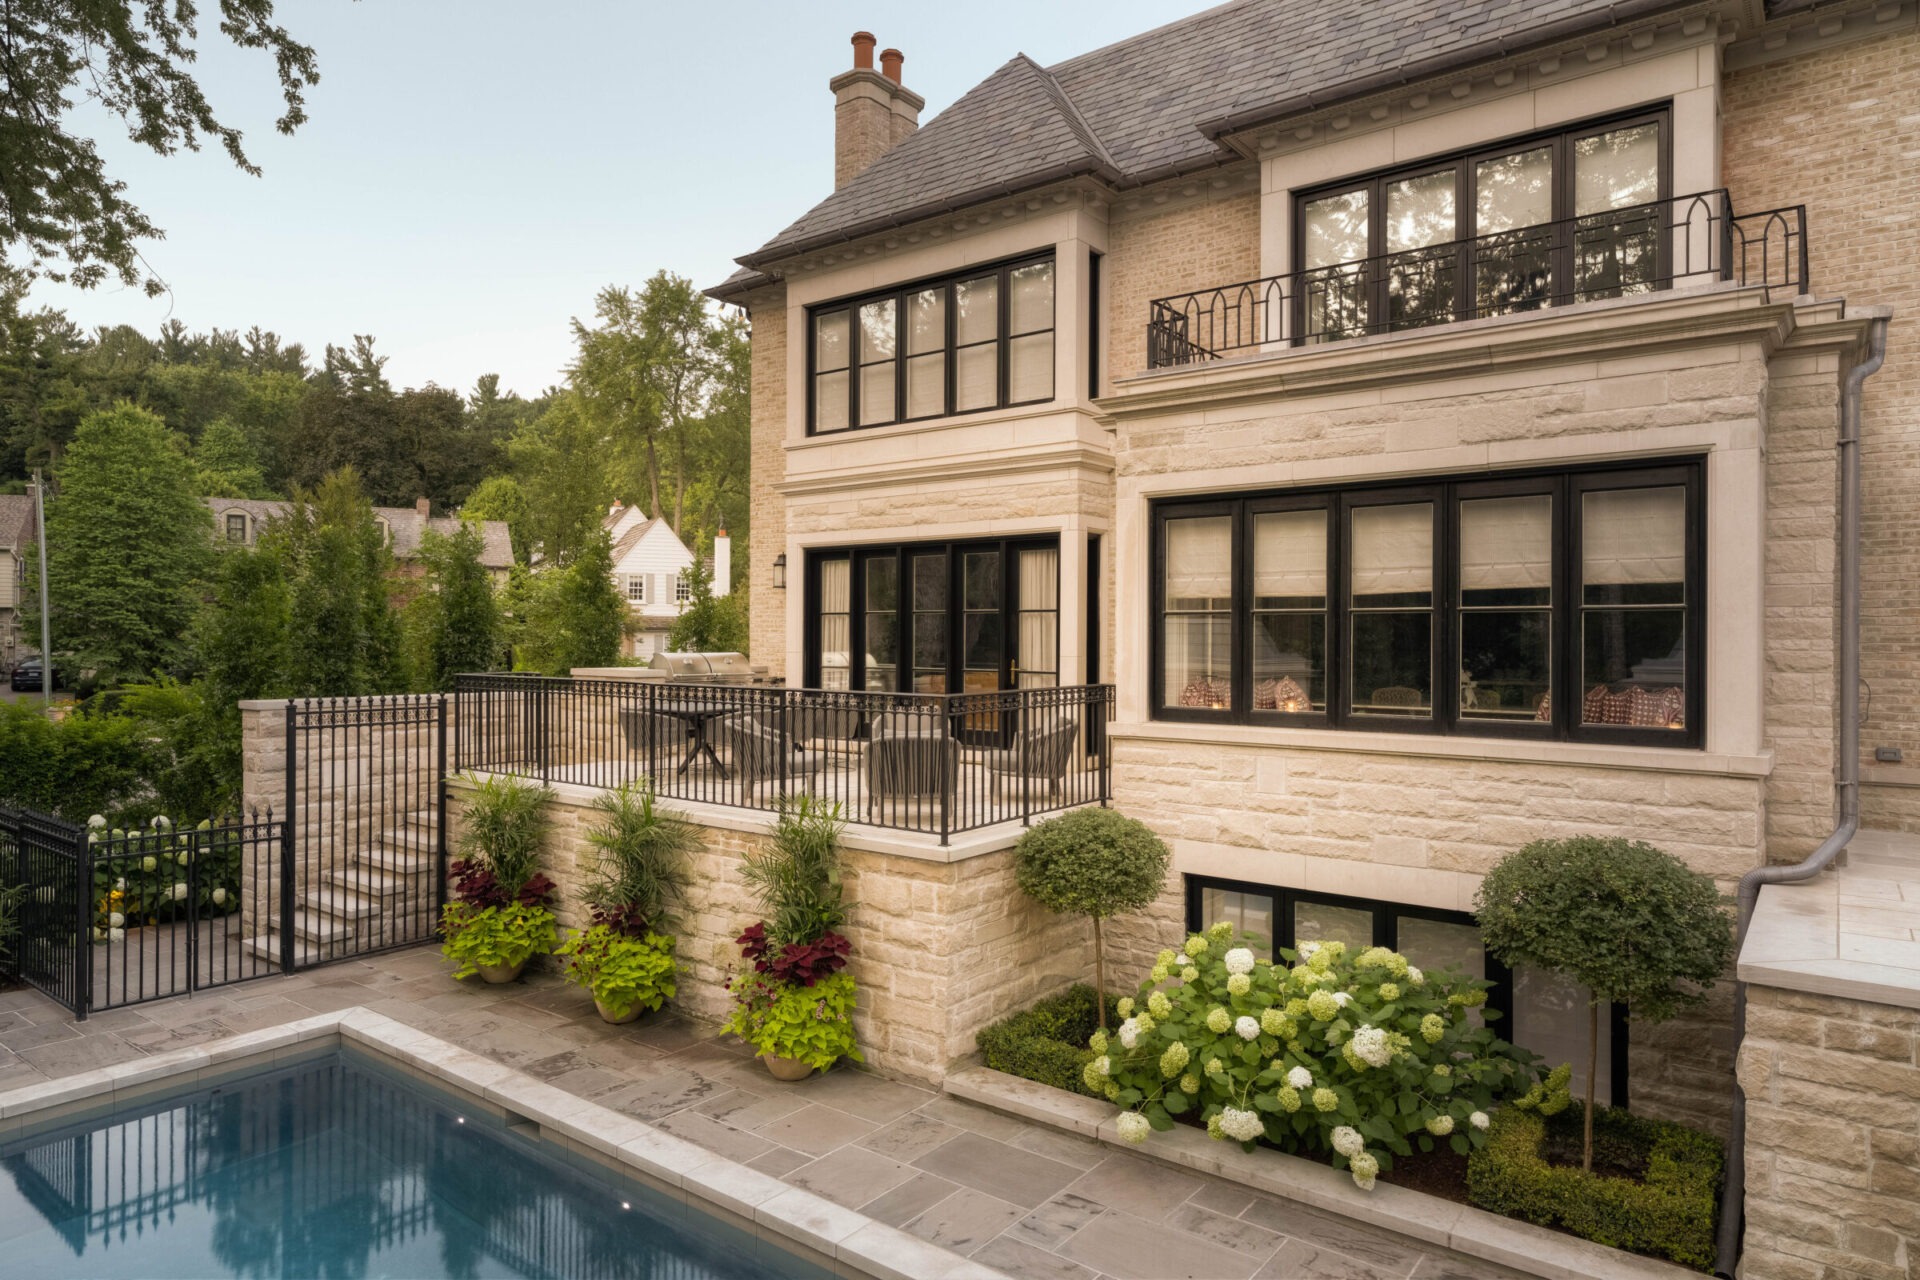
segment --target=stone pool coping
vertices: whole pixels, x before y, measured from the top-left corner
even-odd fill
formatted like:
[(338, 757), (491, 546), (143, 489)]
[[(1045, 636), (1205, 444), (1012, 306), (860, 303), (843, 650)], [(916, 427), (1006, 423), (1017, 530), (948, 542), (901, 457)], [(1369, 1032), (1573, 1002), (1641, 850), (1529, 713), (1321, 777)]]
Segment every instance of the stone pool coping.
[(1369, 1192), (1359, 1190), (1347, 1173), (1319, 1163), (1273, 1151), (1245, 1152), (1236, 1143), (1215, 1141), (1199, 1130), (1180, 1125), (1137, 1146), (1119, 1137), (1114, 1107), (1100, 1101), (981, 1066), (949, 1072), (942, 1086), (947, 1094), (1017, 1117), (1124, 1148), (1171, 1165), (1219, 1177), (1303, 1205), (1550, 1280), (1700, 1280), (1701, 1273), (1671, 1263), (1622, 1252), (1549, 1229), (1383, 1182)]
[(616, 1168), (671, 1199), (687, 1203), (840, 1273), (877, 1280), (1011, 1280), (1003, 1273), (721, 1156), (707, 1149), (363, 1007), (357, 1006), (146, 1058), (0, 1092), (0, 1142), (13, 1140), (28, 1128), (249, 1071), (291, 1063), (351, 1045), (428, 1082), (467, 1094), (522, 1130), (537, 1125), (538, 1137)]

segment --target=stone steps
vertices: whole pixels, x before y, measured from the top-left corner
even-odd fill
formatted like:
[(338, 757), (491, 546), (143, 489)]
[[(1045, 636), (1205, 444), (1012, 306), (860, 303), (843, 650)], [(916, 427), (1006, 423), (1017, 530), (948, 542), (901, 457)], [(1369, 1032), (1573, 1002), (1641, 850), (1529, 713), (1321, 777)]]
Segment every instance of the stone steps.
[[(354, 936), (354, 928), (350, 923), (328, 912), (301, 909), (294, 912), (293, 919), (293, 928), (296, 938), (320, 944), (330, 944), (348, 941)], [(276, 929), (280, 927), (282, 917), (276, 912), (270, 918), (270, 922)]]

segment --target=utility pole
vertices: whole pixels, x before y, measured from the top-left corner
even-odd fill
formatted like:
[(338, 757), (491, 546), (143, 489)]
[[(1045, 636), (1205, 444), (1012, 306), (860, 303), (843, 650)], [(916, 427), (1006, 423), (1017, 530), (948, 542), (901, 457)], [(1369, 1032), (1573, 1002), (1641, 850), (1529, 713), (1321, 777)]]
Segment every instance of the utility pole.
[(44, 482), (40, 471), (36, 468), (34, 474), (34, 484), (36, 507), (36, 539), (38, 550), (38, 562), (43, 706), (50, 709), (54, 672), (50, 643), (50, 624), (48, 602), (47, 540), (44, 495)]

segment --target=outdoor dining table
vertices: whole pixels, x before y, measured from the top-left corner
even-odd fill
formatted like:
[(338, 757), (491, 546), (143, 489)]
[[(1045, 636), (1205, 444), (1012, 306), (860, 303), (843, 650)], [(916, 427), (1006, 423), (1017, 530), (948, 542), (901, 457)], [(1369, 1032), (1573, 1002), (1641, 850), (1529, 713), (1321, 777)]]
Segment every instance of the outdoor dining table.
[(651, 711), (684, 721), (689, 725), (691, 741), (689, 748), (677, 771), (681, 776), (703, 753), (722, 778), (730, 778), (728, 771), (714, 751), (708, 736), (708, 728), (711, 722), (723, 716), (737, 712), (744, 713), (747, 709), (738, 702), (692, 696), (680, 697), (662, 693), (651, 699), (647, 705)]

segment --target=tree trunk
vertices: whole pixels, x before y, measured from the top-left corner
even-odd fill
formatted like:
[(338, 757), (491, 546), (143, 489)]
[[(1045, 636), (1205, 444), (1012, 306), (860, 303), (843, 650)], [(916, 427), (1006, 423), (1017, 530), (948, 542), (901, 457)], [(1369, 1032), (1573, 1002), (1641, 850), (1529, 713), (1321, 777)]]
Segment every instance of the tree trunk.
[(654, 438), (649, 434), (646, 440), (646, 463), (650, 502), (649, 514), (650, 518), (658, 518), (662, 513), (661, 509), (659, 469)]
[(1106, 1029), (1105, 1016), (1104, 985), (1104, 964), (1100, 916), (1095, 915), (1093, 920), (1096, 978), (1095, 986), (1099, 1029), (1104, 1032)]
[(1589, 1007), (1589, 1058), (1585, 1089), (1583, 1159), (1583, 1171), (1591, 1173), (1592, 1168), (1595, 1089), (1597, 1075), (1599, 1004), (1598, 1000), (1591, 1000)]

